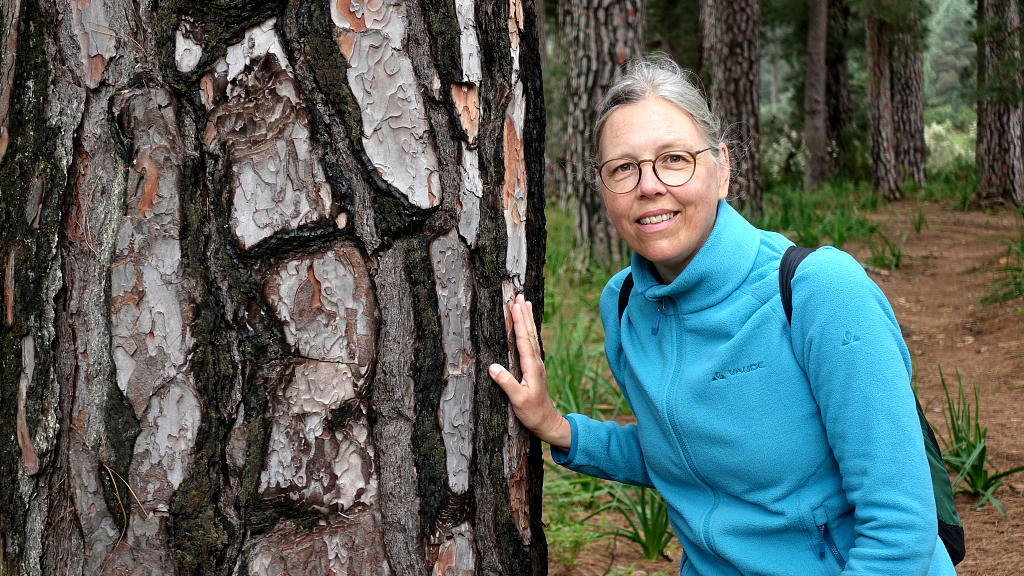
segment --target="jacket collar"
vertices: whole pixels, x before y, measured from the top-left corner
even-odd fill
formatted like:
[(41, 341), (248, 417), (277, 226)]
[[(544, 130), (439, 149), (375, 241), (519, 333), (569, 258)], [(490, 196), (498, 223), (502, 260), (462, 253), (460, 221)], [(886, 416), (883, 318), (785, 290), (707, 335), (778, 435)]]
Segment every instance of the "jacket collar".
[(638, 254), (633, 253), (631, 264), (635, 285), (647, 300), (657, 301), (666, 298), (672, 298), (681, 312), (690, 313), (709, 308), (719, 303), (740, 287), (751, 271), (759, 248), (760, 240), (759, 231), (723, 199), (718, 205), (716, 220), (708, 239), (684, 270), (668, 285), (661, 283), (655, 275), (652, 263)]

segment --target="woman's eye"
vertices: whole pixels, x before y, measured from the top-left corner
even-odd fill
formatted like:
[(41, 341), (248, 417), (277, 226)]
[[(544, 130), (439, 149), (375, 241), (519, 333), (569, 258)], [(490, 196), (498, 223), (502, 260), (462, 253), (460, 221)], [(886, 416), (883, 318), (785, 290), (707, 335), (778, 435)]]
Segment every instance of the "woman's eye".
[(659, 163), (665, 166), (679, 166), (689, 164), (690, 160), (688, 156), (684, 154), (674, 153), (669, 153), (662, 156)]
[(627, 175), (633, 172), (636, 168), (636, 164), (631, 162), (623, 162), (623, 163), (614, 165), (612, 168), (612, 172), (617, 175)]

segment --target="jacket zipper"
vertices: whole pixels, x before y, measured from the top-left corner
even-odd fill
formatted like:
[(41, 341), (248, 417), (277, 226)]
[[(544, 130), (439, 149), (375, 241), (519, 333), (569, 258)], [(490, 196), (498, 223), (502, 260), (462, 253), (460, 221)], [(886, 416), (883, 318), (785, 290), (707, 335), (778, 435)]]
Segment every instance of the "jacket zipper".
[(830, 551), (833, 557), (838, 564), (841, 570), (845, 569), (846, 563), (825, 524), (817, 525), (819, 540), (819, 558), (824, 560), (826, 548)]
[[(676, 404), (671, 394), (665, 394), (665, 413), (670, 428), (682, 453), (683, 460), (689, 471), (709, 492), (713, 497), (712, 504), (702, 519), (701, 526), (698, 534), (706, 549), (716, 554), (712, 545), (710, 535), (710, 526), (712, 517), (720, 503), (721, 498), (719, 492), (714, 490), (698, 470), (682, 435), (677, 427)], [(684, 358), (676, 358), (672, 366), (670, 383), (676, 382), (680, 377), (680, 367), (685, 364)], [(658, 303), (658, 314), (652, 334), (656, 336), (660, 327), (660, 318), (665, 306), (663, 298)], [(669, 390), (677, 390), (682, 387), (669, 386)], [(682, 352), (683, 346), (677, 346), (673, 346)], [(679, 328), (685, 335), (685, 330), (680, 326)], [(680, 325), (685, 322), (681, 318)]]
[(657, 308), (658, 312), (655, 321), (654, 325), (651, 332), (652, 336), (657, 336), (659, 332), (660, 328), (660, 324), (662, 313), (664, 309), (664, 299), (659, 299), (658, 301)]

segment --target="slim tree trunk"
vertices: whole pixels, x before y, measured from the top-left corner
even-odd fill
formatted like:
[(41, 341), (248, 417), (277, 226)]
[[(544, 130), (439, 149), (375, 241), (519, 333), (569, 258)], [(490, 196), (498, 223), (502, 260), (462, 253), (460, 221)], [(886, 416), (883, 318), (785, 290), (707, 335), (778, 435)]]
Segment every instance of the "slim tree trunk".
[(698, 18), (700, 41), (700, 76), (711, 97), (710, 92), (718, 66), (717, 59), (720, 55), (721, 50), (720, 46), (719, 29), (716, 12), (718, 5), (717, 0), (698, 0)]
[(890, 72), (888, 28), (886, 22), (869, 13), (866, 17), (866, 36), (868, 59), (870, 149), (872, 172), (872, 185), (874, 193), (888, 200), (898, 200), (901, 195), (899, 181), (895, 163), (891, 94), (890, 87), (891, 78)]
[(921, 18), (921, 6), (916, 5), (900, 19), (892, 38), (891, 53), (891, 85), (894, 137), (894, 152), (896, 163), (900, 170), (901, 181), (912, 180), (922, 189), (926, 183), (926, 152), (924, 135), (923, 52), (924, 33)]
[(577, 239), (580, 245), (587, 247), (592, 258), (601, 263), (609, 263), (622, 252), (617, 233), (605, 214), (600, 190), (594, 178), (591, 154), (591, 127), (596, 119), (599, 105), (606, 91), (617, 77), (622, 66), (631, 59), (644, 54), (645, 38), (645, 0), (569, 0), (565, 5), (566, 32), (569, 36), (568, 109), (566, 175), (562, 195), (576, 199), (577, 213)]
[(722, 5), (715, 0), (702, 0), (700, 10), (703, 61), (710, 80), (710, 97), (712, 102), (719, 107), (726, 126), (730, 127), (730, 136), (739, 144), (732, 158), (733, 172), (730, 189), (740, 205), (756, 218), (762, 211), (761, 186), (759, 167), (759, 98), (760, 36), (760, 4), (753, 0), (743, 0)]
[(826, 66), (826, 51), (828, 12), (828, 0), (808, 0), (808, 31), (806, 57), (804, 120), (804, 146), (806, 154), (806, 163), (804, 177), (804, 188), (808, 191), (814, 190), (827, 179), (829, 161), (827, 131), (827, 111), (825, 102), (827, 73)]
[(845, 0), (828, 0), (828, 21), (826, 63), (827, 76), (826, 89), (827, 125), (829, 148), (830, 174), (834, 175), (854, 172), (848, 168), (856, 161), (852, 152), (852, 138), (854, 130), (853, 105), (850, 90), (849, 71), (847, 53), (849, 37), (849, 26), (850, 8)]
[(1022, 121), (1019, 67), (1020, 52), (1018, 30), (1020, 19), (1016, 0), (978, 0), (977, 18), (978, 26), (978, 83), (979, 89), (976, 152), (976, 164), (978, 172), (978, 186), (975, 198), (982, 205), (1006, 202), (1012, 202), (1018, 206), (1024, 206), (1024, 168), (1022, 164)]
[(136, 4), (2, 0), (3, 17), (20, 33), (0, 48), (15, 72), (0, 88), (9, 138), (0, 165), (0, 249), (4, 261), (0, 429), (18, 442), (0, 446), (0, 573), (111, 575), (543, 574), (547, 563), (540, 516), (541, 446), (518, 425), (486, 367), (513, 357), (505, 305), (521, 290), (542, 304), (543, 219), (542, 162), (544, 123), (536, 31), (531, 2), (265, 2)]

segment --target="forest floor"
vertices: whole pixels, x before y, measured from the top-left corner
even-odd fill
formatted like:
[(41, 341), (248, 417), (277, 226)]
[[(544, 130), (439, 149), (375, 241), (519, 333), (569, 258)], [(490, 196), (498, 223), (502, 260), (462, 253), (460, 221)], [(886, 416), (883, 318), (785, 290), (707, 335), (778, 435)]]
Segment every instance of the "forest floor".
[[(956, 395), (958, 372), (973, 405), (972, 385), (978, 387), (981, 425), (987, 428), (988, 455), (997, 471), (1024, 465), (1024, 357), (1017, 356), (1024, 352), (1024, 304), (1020, 299), (982, 304), (983, 298), (993, 292), (992, 284), (1007, 255), (1005, 241), (1019, 234), (1013, 209), (960, 211), (941, 204), (909, 200), (887, 205), (870, 217), (892, 239), (908, 230), (901, 265), (893, 271), (868, 268), (869, 274), (889, 297), (913, 358), (918, 394), (931, 425), (941, 437), (945, 432), (945, 398), (939, 376), (940, 367), (951, 392)], [(991, 504), (975, 510), (976, 498), (958, 494), (956, 501), (966, 532), (967, 556), (957, 569), (960, 576), (1024, 575), (1024, 472), (1003, 478), (1005, 485), (994, 494), (1007, 510), (1005, 519)], [(572, 565), (553, 563), (548, 567), (551, 576), (647, 576), (677, 574), (681, 552), (677, 541), (673, 540), (664, 559), (653, 562), (644, 561), (636, 544), (607, 536), (591, 542), (580, 551)], [(863, 263), (872, 255), (868, 247), (851, 244), (844, 247)], [(909, 225), (922, 206), (926, 223), (917, 234)], [(602, 521), (615, 522), (610, 515)]]

